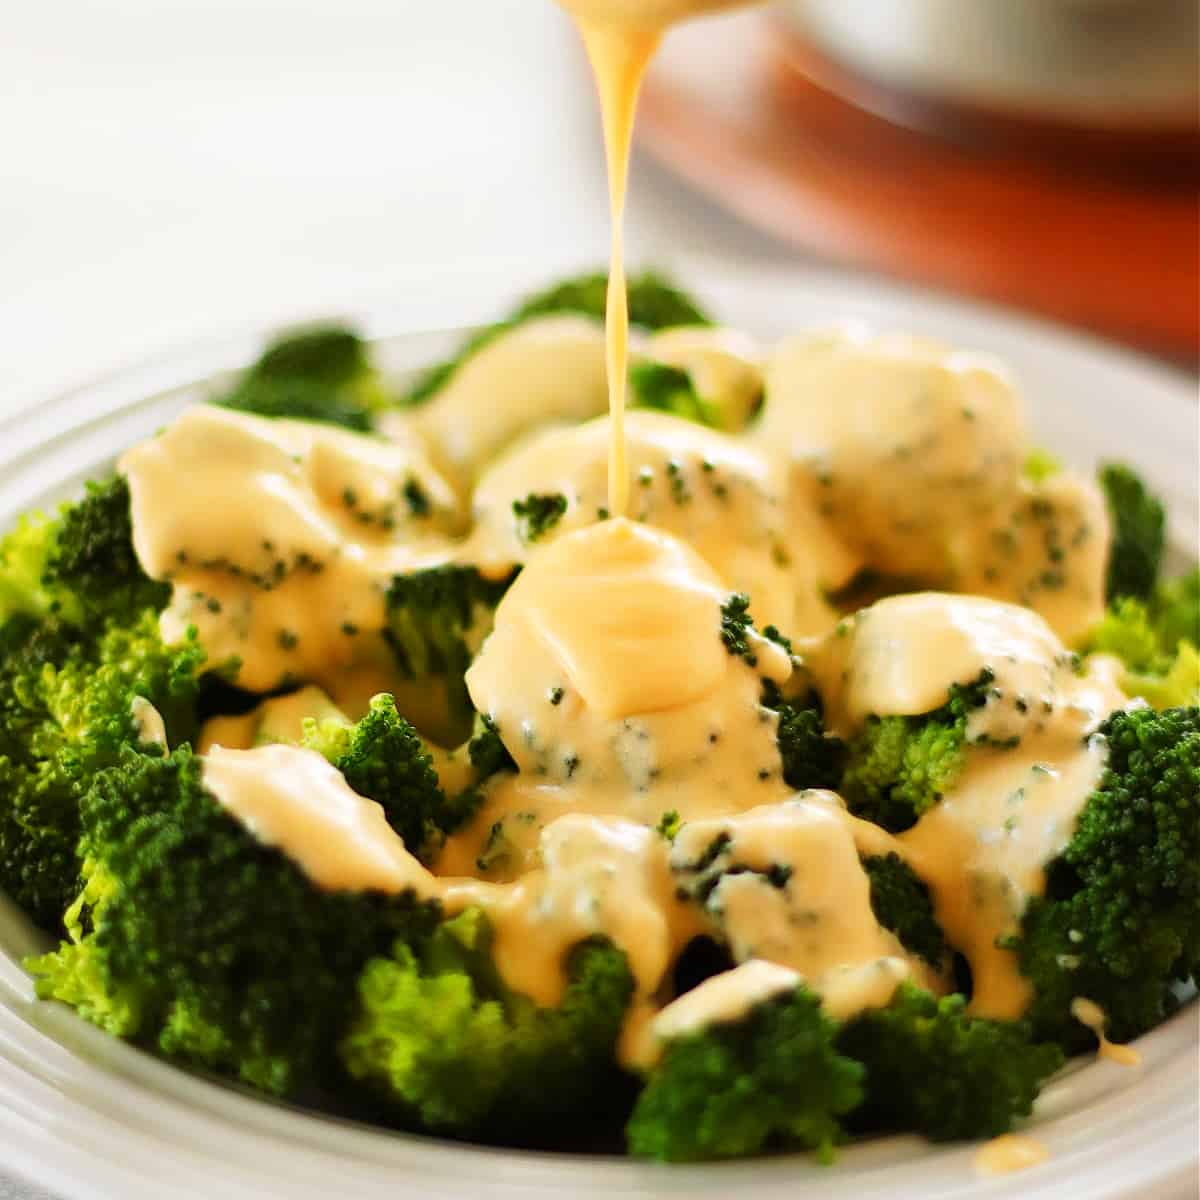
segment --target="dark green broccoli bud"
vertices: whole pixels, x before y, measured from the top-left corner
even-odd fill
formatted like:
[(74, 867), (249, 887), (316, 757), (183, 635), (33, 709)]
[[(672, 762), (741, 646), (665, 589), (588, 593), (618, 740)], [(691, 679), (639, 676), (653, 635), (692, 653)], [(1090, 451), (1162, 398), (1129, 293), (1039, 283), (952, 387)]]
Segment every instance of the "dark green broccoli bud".
[(86, 886), (68, 923), (72, 937), (55, 952), (27, 961), (42, 998), (59, 998), (111, 1032), (274, 1093), (292, 1095), (311, 1083), (332, 1077), (334, 1044), (349, 1016), (354, 996), (348, 983), (369, 959), (400, 938), (429, 930), (437, 910), (406, 897), (321, 890), (283, 853), (259, 842), (203, 788), (200, 763), (185, 745), (168, 756), (136, 755), (98, 774), (81, 803)]
[[(525, 322), (540, 317), (561, 314), (576, 314), (603, 321), (606, 309), (607, 273), (599, 272), (568, 279), (526, 298), (508, 317), (477, 332), (465, 342), (454, 357), (436, 365), (422, 374), (405, 395), (404, 403), (417, 406), (427, 401), (444, 386), (464, 362), (500, 335)], [(651, 331), (676, 325), (710, 324), (709, 320), (687, 295), (673, 287), (664, 277), (651, 271), (629, 277), (627, 283), (629, 318), (633, 326)]]
[(623, 955), (609, 943), (592, 940), (576, 946), (567, 963), (568, 982), (560, 1005), (545, 1009), (503, 987), (492, 962), (490, 927), (480, 910), (469, 910), (440, 926), (426, 941), (397, 943), (391, 956), (372, 958), (359, 978), (357, 1008), (339, 1052), (350, 1077), (368, 1083), (390, 1102), (400, 1123), (436, 1132), (512, 1141), (541, 1139), (609, 1106), (619, 1109), (627, 1089), (614, 1062), (616, 1040), (634, 985)]
[(370, 363), (367, 346), (352, 330), (336, 326), (313, 328), (286, 335), (273, 342), (227, 394), (217, 401), (224, 406), (266, 417), (316, 421), (338, 425), (361, 433), (371, 430), (373, 415), (385, 402), (382, 384)]
[(194, 710), (203, 655), (193, 638), (177, 648), (163, 646), (154, 614), (146, 612), (126, 628), (115, 624), (94, 639), (50, 617), (42, 622), (26, 614), (13, 617), (0, 628), (0, 884), (40, 927), (61, 929), (62, 914), (81, 888), (76, 847), (79, 835), (79, 804), (94, 772), (117, 761), (125, 749), (139, 745), (139, 730), (133, 709), (134, 697), (141, 697), (158, 709), (172, 741), (190, 737), (195, 729)]
[(481, 779), (485, 779), (502, 770), (514, 771), (517, 769), (515, 761), (503, 743), (497, 726), (492, 718), (482, 714), (479, 719), (479, 728), (468, 744), (468, 755), (473, 766)]
[(640, 362), (632, 365), (629, 372), (631, 406), (665, 412), (715, 429), (720, 426), (720, 418), (711, 405), (699, 396), (688, 373), (679, 368), (656, 362)]
[(1107, 596), (1110, 601), (1123, 595), (1147, 599), (1153, 593), (1158, 577), (1165, 545), (1165, 510), (1161, 502), (1147, 490), (1143, 482), (1131, 468), (1123, 464), (1107, 463), (1100, 468), (1099, 481), (1105, 495), (1113, 529), (1107, 576)]
[(820, 705), (795, 702), (782, 702), (777, 706), (779, 716), (777, 738), (782, 762), (783, 778), (789, 786), (798, 790), (811, 789), (838, 790), (843, 775), (846, 748), (844, 742), (826, 732)]
[(935, 711), (919, 716), (871, 717), (848, 744), (846, 768), (839, 789), (852, 812), (895, 832), (908, 828), (948, 790), (963, 767), (967, 754), (966, 727), (971, 712), (986, 702), (993, 675), (987, 670), (974, 684), (952, 686), (947, 703)]
[(1040, 1037), (1053, 1038), (1074, 1049), (1092, 1040), (1070, 1015), (1071, 1000), (1079, 996), (1097, 1003), (1108, 1016), (1108, 1032), (1115, 1041), (1129, 1040), (1157, 1024), (1178, 1004), (1171, 986), (1200, 970), (1200, 709), (1193, 707), (1156, 712), (1147, 708), (1115, 712), (1099, 727), (1108, 744), (1108, 762), (1098, 788), (1088, 799), (1064, 853), (1048, 867), (1046, 894), (1029, 903), (1016, 946), (1022, 970), (1034, 987), (1031, 1018)]
[(328, 743), (320, 748), (341, 773), (352, 790), (381, 804), (390, 825), (400, 836), (411, 853), (426, 859), (440, 844), (442, 831), (448, 818), (448, 801), (440, 786), (431, 756), (413, 726), (399, 714), (393, 695), (383, 694), (373, 697), (368, 712), (354, 725), (323, 721), (317, 733)]
[(907, 950), (921, 958), (937, 971), (945, 965), (948, 953), (944, 934), (935, 917), (928, 887), (896, 853), (863, 859), (863, 866), (869, 878), (871, 905), (879, 924), (893, 932)]
[(1032, 1042), (1028, 1024), (968, 1017), (962, 994), (936, 999), (927, 992), (905, 982), (886, 1008), (866, 1011), (843, 1026), (836, 1040), (836, 1051), (865, 1066), (865, 1099), (851, 1119), (855, 1130), (915, 1131), (935, 1141), (995, 1136), (1008, 1131), (1016, 1119), (1028, 1116), (1043, 1081), (1060, 1067), (1064, 1057), (1057, 1045)]
[(484, 638), (490, 632), (494, 610), (517, 573), (498, 580), (485, 579), (474, 567), (447, 565), (394, 577), (386, 597), (388, 623), (385, 633), (401, 673), (409, 679), (437, 678), (443, 680), (447, 691), (451, 744), (468, 738), (475, 713), (463, 677)]
[(757, 666), (757, 656), (750, 647), (749, 635), (753, 630), (752, 620), (749, 613), (750, 598), (744, 593), (732, 593), (721, 607), (720, 633), (721, 641), (732, 656), (743, 658), (750, 667)]
[(129, 487), (124, 477), (114, 476), (105, 482), (88, 484), (83, 499), (64, 508), (52, 550), (46, 564), (45, 582), (52, 590), (71, 599), (64, 602), (62, 612), (89, 625), (109, 617), (123, 619), (146, 608), (162, 610), (170, 599), (170, 584), (151, 580), (144, 572), (133, 548)]
[(822, 1011), (817, 996), (803, 986), (759, 1004), (737, 1021), (719, 1023), (667, 1043), (661, 1060), (650, 1073), (625, 1130), (629, 1149), (635, 1155), (670, 1161), (686, 1161), (740, 1157), (771, 1148), (810, 1148), (827, 1160), (841, 1134), (839, 1118), (853, 1109), (861, 1099), (862, 1068), (835, 1049), (836, 1026)]
[(523, 499), (514, 500), (512, 505), (519, 539), (526, 545), (537, 541), (555, 526), (567, 510), (567, 498), (560, 493), (543, 494), (531, 493)]

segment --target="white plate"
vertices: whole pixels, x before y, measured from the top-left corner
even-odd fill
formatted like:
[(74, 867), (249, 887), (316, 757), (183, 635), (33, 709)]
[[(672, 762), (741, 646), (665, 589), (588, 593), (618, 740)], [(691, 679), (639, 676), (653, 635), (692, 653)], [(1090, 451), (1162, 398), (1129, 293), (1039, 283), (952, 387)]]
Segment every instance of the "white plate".
[[(623, 1196), (857, 1197), (924, 1198), (1023, 1196), (1044, 1199), (1195, 1196), (1198, 1182), (1198, 1010), (1196, 1002), (1138, 1043), (1144, 1064), (1136, 1070), (1081, 1059), (1045, 1090), (1031, 1127), (1053, 1155), (1045, 1164), (1006, 1178), (976, 1179), (970, 1146), (932, 1147), (916, 1138), (891, 1138), (845, 1149), (831, 1169), (797, 1156), (700, 1167), (664, 1167), (617, 1159), (496, 1151), (356, 1126), (265, 1101), (241, 1089), (188, 1074), (91, 1028), (64, 1007), (37, 1003), (18, 961), (42, 942), (11, 907), (0, 904), (0, 1163), (68, 1196), (139, 1200), (226, 1200), (430, 1197)], [(883, 327), (924, 333), (1003, 356), (1022, 380), (1037, 439), (1082, 469), (1113, 455), (1136, 464), (1169, 500), (1175, 552), (1194, 558), (1197, 544), (1197, 413), (1193, 383), (1170, 371), (1084, 338), (998, 312), (838, 275), (745, 269), (693, 261), (672, 268), (725, 320), (768, 338), (850, 316)], [(53, 503), (108, 466), (119, 449), (152, 431), (205, 389), (195, 383), (250, 361), (261, 339), (250, 338), (177, 356), (111, 377), (0, 425), (0, 529), (25, 508)], [(355, 315), (395, 370), (414, 368), (446, 350), (454, 334), (396, 332), (413, 326), (409, 317), (380, 309)], [(478, 321), (498, 312), (514, 289), (495, 281), (460, 288), (466, 302), (452, 309), (444, 288), (432, 319), (457, 311), (462, 321)]]

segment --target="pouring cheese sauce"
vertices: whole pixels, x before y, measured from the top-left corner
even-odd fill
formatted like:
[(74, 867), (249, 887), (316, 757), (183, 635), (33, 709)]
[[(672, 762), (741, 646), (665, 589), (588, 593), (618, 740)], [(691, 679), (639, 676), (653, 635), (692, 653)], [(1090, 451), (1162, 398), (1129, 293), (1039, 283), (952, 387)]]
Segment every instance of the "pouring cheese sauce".
[[(768, 352), (729, 330), (668, 330), (647, 341), (648, 354), (691, 371), (704, 393), (720, 394), (731, 431), (763, 412), (749, 432), (713, 432), (664, 413), (624, 413), (629, 339), (621, 229), (631, 132), (640, 81), (663, 32), (674, 21), (731, 4), (690, 0), (562, 0), (578, 21), (600, 94), (609, 171), (613, 243), (605, 331), (583, 317), (542, 318), (503, 333), (474, 355), (422, 409), (383, 418), (387, 439), (197, 407), (120, 460), (131, 489), (135, 548), (147, 573), (174, 586), (161, 626), (170, 639), (194, 625), (212, 663), (238, 663), (238, 684), (254, 692), (316, 684), (353, 719), (374, 689), (408, 695), (389, 669), (384, 593), (393, 574), (456, 562), (499, 580), (522, 565), (465, 680), (474, 706), (492, 721), (518, 769), (491, 778), (478, 814), (426, 865), (322, 757), (295, 745), (310, 698), (271, 698), (248, 716), (211, 721), (201, 740), (204, 784), (225, 810), (326, 888), (417, 893), (453, 913), (477, 906), (491, 919), (496, 967), (510, 988), (548, 1006), (561, 1000), (570, 948), (597, 934), (625, 951), (636, 988), (619, 1050), (626, 1065), (652, 1064), (665, 1041), (725, 1020), (804, 982), (837, 1020), (886, 1004), (904, 979), (940, 993), (950, 985), (877, 923), (862, 858), (898, 853), (929, 886), (938, 919), (972, 968), (975, 1012), (1015, 1018), (1029, 999), (1014, 953), (1001, 945), (1068, 839), (1106, 760), (1095, 726), (1125, 701), (1103, 661), (1081, 673), (1064, 645), (1099, 616), (1109, 531), (1096, 489), (1066, 472), (1039, 485), (1023, 476), (1024, 424), (1012, 383), (995, 364), (921, 340), (836, 331), (791, 340)], [(815, 684), (832, 730), (848, 737), (871, 715), (919, 715), (987, 672), (995, 694), (971, 719), (969, 764), (943, 800), (898, 837), (851, 815), (832, 792), (794, 792), (781, 777), (776, 716), (763, 692)], [(689, 941), (703, 934), (725, 942), (738, 965), (678, 998), (671, 994), (671, 967)], [(840, 623), (832, 595), (866, 571), (977, 596), (924, 592), (888, 599)], [(750, 629), (744, 656), (721, 642), (722, 607), (733, 591), (747, 592), (757, 626), (776, 625), (798, 639), (799, 660)], [(563, 495), (564, 513), (538, 545), (527, 544), (513, 520), (514, 502), (531, 493)], [(697, 867), (712, 846), (727, 872), (701, 897)], [(435, 747), (444, 782), (462, 763)], [(679, 826), (673, 843), (655, 829), (668, 813)]]

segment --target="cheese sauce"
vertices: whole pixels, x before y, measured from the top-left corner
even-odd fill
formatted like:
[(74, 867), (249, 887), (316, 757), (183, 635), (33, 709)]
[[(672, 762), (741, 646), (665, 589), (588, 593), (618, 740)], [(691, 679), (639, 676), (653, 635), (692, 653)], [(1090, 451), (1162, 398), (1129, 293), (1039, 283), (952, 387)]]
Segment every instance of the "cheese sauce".
[(519, 771), (494, 777), (483, 806), (471, 825), (447, 841), (437, 868), (444, 873), (480, 872), (507, 878), (529, 866), (541, 827), (567, 811), (617, 816), (652, 826), (672, 808), (687, 817), (759, 804), (789, 794), (780, 776), (776, 715), (760, 704), (764, 678), (782, 685), (792, 672), (788, 655), (772, 643), (752, 636), (755, 666), (729, 653), (720, 639), (721, 607), (730, 593), (707, 564), (682, 541), (628, 520), (611, 520), (569, 533), (535, 555), (500, 604), (492, 633), (466, 675), (473, 704), (493, 720)]
[(196, 628), (211, 665), (238, 664), (237, 683), (248, 690), (264, 692), (291, 682), (313, 681), (332, 692), (345, 671), (389, 656), (382, 641), (384, 594), (393, 574), (447, 558), (446, 536), (461, 520), (456, 496), (431, 466), (417, 442), (391, 442), (306, 422), (264, 419), (209, 406), (190, 408), (160, 435), (126, 452), (117, 466), (129, 481), (135, 551), (148, 575), (173, 583), (172, 599), (161, 619), (165, 640), (180, 640), (190, 625)]
[(1043, 1144), (1026, 1135), (1008, 1134), (993, 1139), (983, 1144), (975, 1154), (974, 1167), (977, 1174), (984, 1176), (1006, 1174), (1036, 1166), (1049, 1158), (1049, 1152)]
[(1128, 1045), (1112, 1042), (1106, 1037), (1105, 1030), (1107, 1023), (1106, 1015), (1098, 1005), (1086, 998), (1078, 997), (1071, 1002), (1071, 1013), (1076, 1019), (1094, 1033), (1099, 1043), (1098, 1053), (1099, 1057), (1123, 1066), (1134, 1067), (1141, 1065), (1141, 1056), (1136, 1049)]

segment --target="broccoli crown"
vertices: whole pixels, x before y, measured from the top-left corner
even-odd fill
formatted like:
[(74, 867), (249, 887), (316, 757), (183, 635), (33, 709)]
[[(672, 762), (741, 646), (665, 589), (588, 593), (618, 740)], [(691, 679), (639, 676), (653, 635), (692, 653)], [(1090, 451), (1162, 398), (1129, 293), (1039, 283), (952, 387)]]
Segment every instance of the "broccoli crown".
[(876, 918), (881, 925), (894, 933), (905, 948), (939, 971), (947, 961), (948, 949), (944, 934), (935, 917), (928, 887), (896, 853), (883, 856), (867, 857), (862, 863), (870, 882), (870, 900)]
[(855, 1129), (916, 1131), (934, 1140), (989, 1137), (1006, 1132), (1017, 1118), (1029, 1116), (1042, 1081), (1062, 1066), (1063, 1054), (1057, 1045), (1033, 1042), (1028, 1024), (974, 1018), (965, 1014), (965, 998), (958, 993), (937, 1000), (924, 990), (904, 982), (887, 1007), (864, 1012), (844, 1025), (836, 1039), (836, 1051), (865, 1066), (864, 1102), (851, 1118)]
[(86, 885), (68, 922), (73, 936), (56, 951), (27, 962), (41, 995), (74, 1004), (82, 1015), (120, 1035), (136, 1039), (163, 1052), (279, 1094), (292, 1094), (327, 1074), (337, 1033), (344, 1027), (353, 996), (346, 981), (399, 936), (428, 929), (437, 917), (434, 908), (403, 897), (319, 890), (283, 853), (260, 843), (202, 787), (200, 762), (185, 745), (169, 755), (127, 753), (122, 763), (98, 773), (81, 804)]
[(541, 494), (531, 493), (523, 499), (514, 500), (512, 505), (519, 539), (527, 545), (538, 540), (553, 528), (567, 511), (567, 498), (561, 493)]
[(1106, 590), (1109, 601), (1122, 596), (1146, 598), (1152, 595), (1158, 578), (1165, 545), (1165, 509), (1161, 502), (1149, 492), (1137, 474), (1125, 464), (1107, 463), (1100, 468), (1098, 479), (1105, 496), (1113, 528), (1108, 568)]
[(393, 829), (400, 835), (410, 852), (425, 858), (437, 847), (448, 818), (448, 801), (440, 786), (432, 760), (416, 730), (399, 713), (392, 695), (382, 694), (372, 698), (368, 712), (353, 727), (340, 726), (342, 743), (330, 759), (352, 790), (381, 804)]
[(369, 432), (374, 414), (386, 400), (379, 379), (370, 364), (366, 345), (354, 331), (340, 326), (324, 326), (285, 335), (271, 344), (228, 393), (217, 401), (223, 406), (267, 417), (316, 421), (338, 425), (359, 432)]
[(494, 610), (514, 578), (516, 571), (501, 580), (487, 580), (473, 567), (445, 565), (394, 577), (387, 593), (387, 626), (385, 633), (401, 673), (412, 680), (438, 676), (445, 680), (452, 723), (460, 741), (468, 737), (474, 713), (463, 677), (484, 637), (490, 632)]
[(971, 712), (986, 702), (992, 672), (986, 671), (972, 685), (952, 685), (946, 705), (921, 716), (870, 717), (847, 747), (846, 765), (839, 789), (852, 812), (895, 832), (908, 828), (948, 790), (963, 767), (967, 751), (966, 727)]
[(1200, 571), (1194, 571), (1177, 580), (1158, 586), (1148, 601), (1127, 596), (1114, 599), (1100, 624), (1085, 638), (1082, 648), (1085, 653), (1106, 653), (1116, 655), (1126, 667), (1121, 683), (1128, 695), (1140, 697), (1158, 709), (1200, 703)]
[(117, 761), (125, 747), (137, 745), (139, 732), (133, 711), (134, 697), (142, 697), (161, 712), (170, 738), (188, 738), (194, 730), (194, 708), (203, 654), (193, 639), (177, 647), (163, 646), (153, 613), (147, 611), (127, 628), (112, 624), (92, 638), (52, 617), (39, 621), (25, 613), (11, 618), (0, 629), (0, 883), (40, 926), (58, 930), (64, 910), (80, 889), (76, 847), (79, 834), (78, 806), (94, 772)]
[[(427, 401), (444, 386), (466, 360), (503, 333), (529, 320), (557, 314), (577, 314), (603, 321), (606, 309), (607, 273), (597, 272), (571, 278), (528, 297), (506, 318), (482, 329), (469, 338), (454, 357), (434, 366), (420, 376), (403, 398), (408, 405), (418, 405)], [(626, 283), (630, 324), (650, 331), (677, 325), (709, 324), (708, 319), (691, 298), (657, 273), (646, 272), (630, 277)]]
[(862, 1068), (835, 1048), (836, 1026), (822, 1011), (816, 995), (803, 986), (757, 1005), (737, 1021), (719, 1023), (667, 1042), (661, 1061), (652, 1070), (625, 1129), (629, 1150), (637, 1155), (673, 1162), (746, 1156), (770, 1147), (812, 1148), (827, 1159), (841, 1133), (839, 1118), (853, 1109), (861, 1099)]
[(682, 369), (657, 362), (640, 362), (631, 366), (629, 373), (632, 406), (662, 411), (697, 423), (716, 428), (720, 425), (719, 417), (711, 405), (699, 396), (689, 374)]
[(40, 616), (52, 615), (86, 629), (96, 628), (110, 617), (123, 620), (147, 607), (162, 610), (170, 597), (170, 585), (151, 580), (143, 571), (133, 548), (128, 484), (123, 477), (114, 476), (102, 482), (89, 482), (81, 500), (64, 505), (55, 517), (29, 516), (0, 541), (0, 624), (11, 615), (22, 612)]
[(498, 979), (490, 956), (491, 930), (482, 912), (470, 908), (418, 942), (397, 942), (390, 956), (370, 959), (358, 980), (357, 1009), (340, 1047), (341, 1060), (352, 1078), (370, 1083), (394, 1108), (398, 1121), (434, 1131), (479, 1137), (543, 1138), (580, 1115), (619, 1105), (627, 1091), (613, 1060), (617, 1035), (634, 986), (623, 954), (607, 942), (588, 941), (576, 946), (567, 963), (569, 979), (560, 1005), (548, 1009), (506, 989)]
[(845, 743), (826, 732), (819, 703), (782, 702), (778, 706), (779, 719), (777, 737), (782, 763), (783, 778), (789, 786), (798, 790), (811, 789), (835, 790), (839, 787), (844, 769)]
[(1031, 980), (1035, 994), (1031, 1014), (1037, 1032), (1074, 1047), (1090, 1039), (1070, 1017), (1071, 999), (1084, 996), (1105, 1010), (1114, 1040), (1133, 1038), (1159, 1022), (1175, 1005), (1171, 985), (1200, 969), (1200, 709), (1193, 707), (1156, 712), (1146, 708), (1114, 712), (1099, 729), (1108, 742), (1109, 758), (1098, 788), (1088, 799), (1065, 851), (1048, 868), (1046, 894), (1028, 905), (1017, 946), (1022, 970)]

